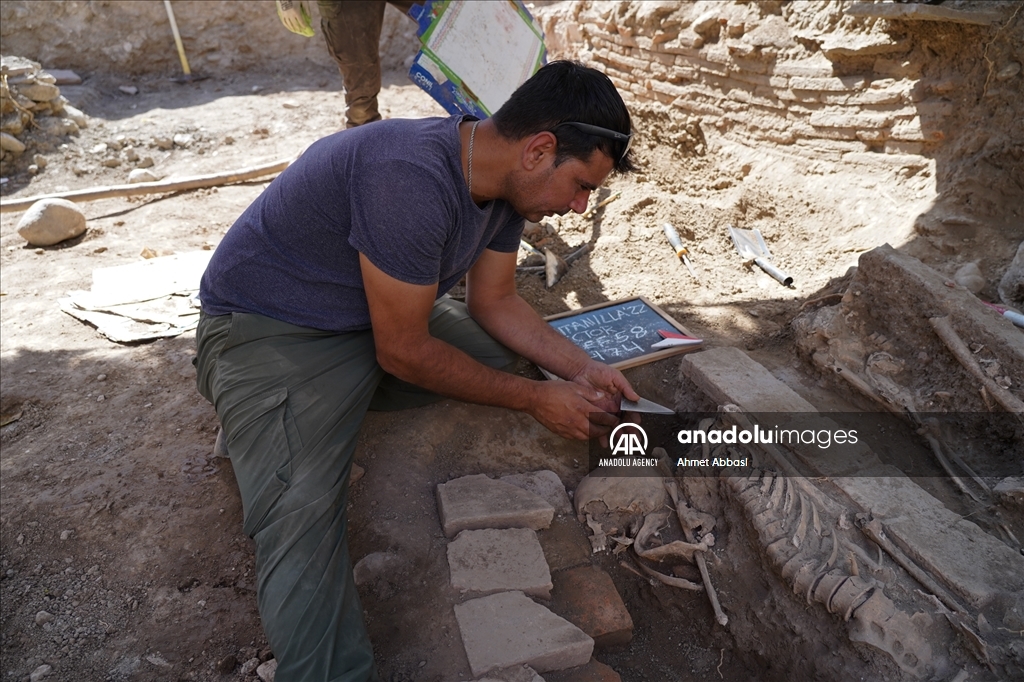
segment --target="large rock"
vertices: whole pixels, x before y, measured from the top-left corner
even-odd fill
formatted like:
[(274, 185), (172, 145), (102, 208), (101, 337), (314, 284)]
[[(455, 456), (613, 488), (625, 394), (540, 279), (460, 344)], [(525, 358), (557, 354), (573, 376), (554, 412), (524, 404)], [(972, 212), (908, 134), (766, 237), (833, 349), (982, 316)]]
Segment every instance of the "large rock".
[(36, 246), (49, 246), (80, 235), (86, 231), (86, 217), (73, 202), (63, 199), (43, 199), (33, 204), (25, 213), (19, 222), (17, 228), (20, 235), (30, 244)]

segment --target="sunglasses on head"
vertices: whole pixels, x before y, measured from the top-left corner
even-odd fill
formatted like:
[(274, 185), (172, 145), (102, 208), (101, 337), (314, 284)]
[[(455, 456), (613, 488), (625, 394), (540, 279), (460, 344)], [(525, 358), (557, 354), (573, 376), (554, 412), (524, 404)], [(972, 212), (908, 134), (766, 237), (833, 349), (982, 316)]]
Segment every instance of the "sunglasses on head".
[(625, 134), (605, 128), (589, 124), (578, 122), (564, 122), (555, 127), (564, 126), (571, 126), (584, 133), (597, 136), (611, 139), (624, 144), (622, 151), (616, 162), (617, 165), (624, 160), (630, 148), (633, 133)]

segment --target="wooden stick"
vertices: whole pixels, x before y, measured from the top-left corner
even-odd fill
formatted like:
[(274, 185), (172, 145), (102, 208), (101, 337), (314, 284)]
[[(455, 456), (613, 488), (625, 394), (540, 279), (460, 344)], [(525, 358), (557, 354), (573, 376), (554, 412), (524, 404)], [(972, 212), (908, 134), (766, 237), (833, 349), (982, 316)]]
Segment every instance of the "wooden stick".
[(187, 190), (225, 185), (250, 180), (283, 171), (295, 159), (289, 159), (260, 166), (182, 179), (91, 188), (66, 192), (45, 194), (26, 198), (0, 202), (0, 213), (23, 211), (41, 199), (60, 198), (76, 202), (91, 201), (115, 197), (125, 197)]
[(584, 219), (588, 218), (599, 209), (607, 205), (621, 196), (621, 191), (617, 191), (605, 199), (584, 212), (581, 216)]
[[(585, 244), (574, 251), (563, 259), (567, 266), (585, 254), (590, 252), (591, 248), (590, 244)], [(517, 272), (543, 274), (546, 272), (546, 265), (540, 266), (521, 266), (517, 267)]]
[(169, 20), (179, 57), (185, 76), (191, 76), (191, 71), (184, 49), (182, 40), (180, 35), (172, 8), (169, 0), (164, 0), (164, 4), (166, 11)]
[(939, 337), (964, 368), (982, 383), (985, 388), (1005, 410), (1024, 417), (1024, 402), (1002, 387), (985, 374), (974, 359), (968, 347), (953, 328), (948, 317), (931, 317), (929, 322)]

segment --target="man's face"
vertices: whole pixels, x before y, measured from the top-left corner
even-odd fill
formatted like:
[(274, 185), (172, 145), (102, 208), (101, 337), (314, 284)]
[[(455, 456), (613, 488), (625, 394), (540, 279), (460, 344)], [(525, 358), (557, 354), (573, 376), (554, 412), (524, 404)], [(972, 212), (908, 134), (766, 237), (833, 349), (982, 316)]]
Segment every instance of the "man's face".
[(599, 150), (595, 150), (586, 163), (572, 157), (555, 167), (552, 158), (542, 165), (529, 171), (523, 170), (513, 173), (510, 179), (511, 186), (510, 201), (518, 213), (534, 223), (552, 215), (564, 215), (571, 210), (579, 214), (586, 210), (591, 192), (603, 183), (613, 168), (613, 160)]

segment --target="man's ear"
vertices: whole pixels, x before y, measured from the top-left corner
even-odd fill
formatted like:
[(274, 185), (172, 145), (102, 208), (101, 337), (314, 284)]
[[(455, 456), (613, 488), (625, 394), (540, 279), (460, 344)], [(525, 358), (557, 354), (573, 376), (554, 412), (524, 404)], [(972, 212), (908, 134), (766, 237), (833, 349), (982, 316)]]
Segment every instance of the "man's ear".
[(543, 166), (552, 164), (557, 150), (557, 139), (551, 131), (543, 131), (528, 138), (522, 150), (522, 163), (524, 170), (531, 171)]

